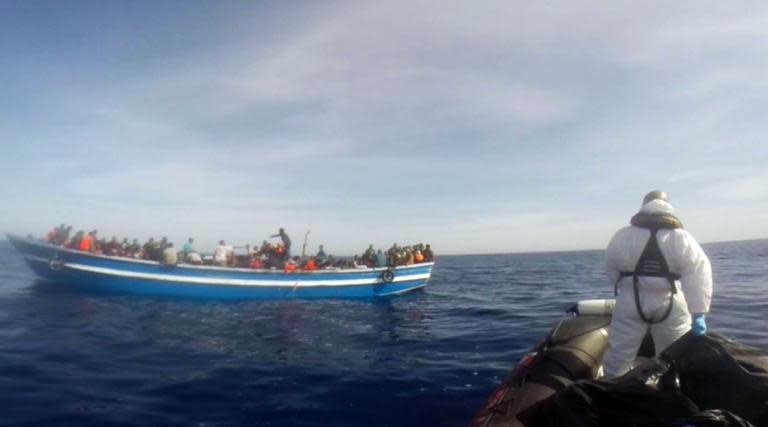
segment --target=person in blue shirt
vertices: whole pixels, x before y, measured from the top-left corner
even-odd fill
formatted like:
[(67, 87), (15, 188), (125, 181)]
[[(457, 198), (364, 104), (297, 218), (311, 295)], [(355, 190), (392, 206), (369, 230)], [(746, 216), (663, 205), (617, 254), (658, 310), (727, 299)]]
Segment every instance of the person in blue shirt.
[(193, 238), (189, 238), (187, 242), (183, 245), (183, 252), (185, 256), (194, 251), (193, 244), (194, 241)]

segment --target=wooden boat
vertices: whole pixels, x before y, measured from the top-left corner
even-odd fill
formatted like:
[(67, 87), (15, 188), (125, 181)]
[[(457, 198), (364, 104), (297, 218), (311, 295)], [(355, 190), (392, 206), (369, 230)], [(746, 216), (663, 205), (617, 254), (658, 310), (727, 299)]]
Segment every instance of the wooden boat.
[(101, 255), (55, 246), (44, 241), (7, 234), (8, 239), (35, 273), (43, 279), (69, 286), (97, 290), (102, 292), (226, 299), (311, 298), (367, 298), (400, 294), (423, 288), (427, 285), (434, 263), (430, 262), (398, 267), (357, 269), (328, 269), (309, 271), (285, 272), (281, 270), (234, 268), (180, 264), (171, 266), (151, 261)]

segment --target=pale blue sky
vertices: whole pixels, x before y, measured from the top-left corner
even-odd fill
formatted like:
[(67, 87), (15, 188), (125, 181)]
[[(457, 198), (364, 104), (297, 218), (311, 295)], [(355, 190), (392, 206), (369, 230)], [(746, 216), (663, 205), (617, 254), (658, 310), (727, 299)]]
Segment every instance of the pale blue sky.
[(127, 2), (0, 2), (0, 231), (41, 234), (60, 222), (120, 237), (168, 236), (177, 243), (191, 235), (206, 249), (222, 238), (235, 243), (259, 242), (283, 225), (298, 245), (309, 228), (311, 250), (321, 243), (334, 253), (359, 253), (370, 243), (386, 248), (393, 243), (431, 242), (440, 254), (601, 248), (638, 207), (644, 193), (656, 187), (668, 191), (684, 223), (701, 242), (768, 237), (768, 119), (768, 5), (763, 2), (616, 2), (410, 1)]

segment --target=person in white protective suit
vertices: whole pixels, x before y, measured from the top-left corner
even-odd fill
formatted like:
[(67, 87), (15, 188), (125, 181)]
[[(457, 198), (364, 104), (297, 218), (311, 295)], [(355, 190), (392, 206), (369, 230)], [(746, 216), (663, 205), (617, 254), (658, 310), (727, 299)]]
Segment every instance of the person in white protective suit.
[(709, 259), (695, 239), (682, 226), (664, 192), (656, 190), (645, 195), (641, 209), (631, 220), (632, 225), (621, 229), (613, 236), (606, 251), (608, 276), (615, 284), (616, 302), (610, 327), (610, 347), (604, 359), (603, 368), (606, 377), (617, 377), (630, 370), (645, 335), (649, 331), (653, 338), (657, 355), (692, 328), (695, 335), (706, 334), (705, 314), (709, 311), (712, 293), (712, 274)]

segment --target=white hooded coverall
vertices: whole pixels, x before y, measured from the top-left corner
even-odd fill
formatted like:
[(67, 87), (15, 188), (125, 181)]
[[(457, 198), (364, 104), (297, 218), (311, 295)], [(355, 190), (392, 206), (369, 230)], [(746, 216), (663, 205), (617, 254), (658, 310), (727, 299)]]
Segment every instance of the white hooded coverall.
[[(694, 238), (685, 229), (659, 229), (657, 233), (658, 245), (670, 271), (680, 275), (680, 280), (674, 282), (678, 292), (674, 295), (672, 311), (664, 321), (650, 324), (643, 321), (637, 311), (633, 287), (633, 277), (624, 277), (619, 280), (621, 272), (634, 272), (637, 263), (650, 237), (651, 230), (635, 226), (629, 226), (618, 231), (611, 240), (607, 249), (607, 272), (612, 284), (618, 281), (618, 291), (610, 328), (610, 348), (604, 359), (603, 367), (606, 377), (617, 377), (630, 370), (646, 333), (649, 329), (653, 338), (657, 355), (691, 329), (691, 313), (708, 313), (710, 306), (712, 291), (712, 279), (711, 266), (708, 258)], [(671, 288), (668, 278), (640, 276), (638, 288), (641, 306), (646, 317), (651, 321), (660, 319), (665, 313), (670, 300)], [(673, 214), (674, 208), (668, 203), (658, 199), (644, 204), (640, 212), (652, 214)]]

